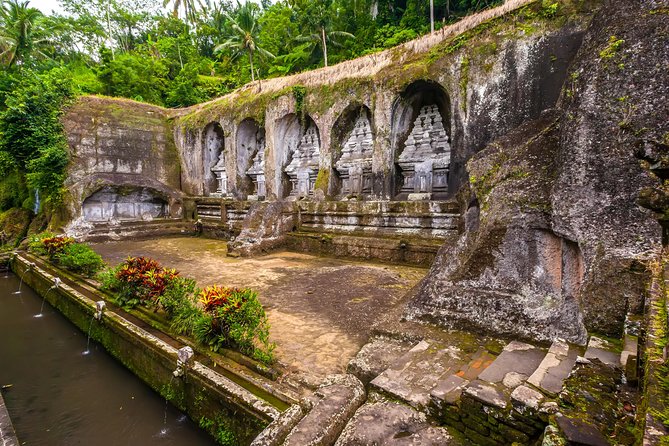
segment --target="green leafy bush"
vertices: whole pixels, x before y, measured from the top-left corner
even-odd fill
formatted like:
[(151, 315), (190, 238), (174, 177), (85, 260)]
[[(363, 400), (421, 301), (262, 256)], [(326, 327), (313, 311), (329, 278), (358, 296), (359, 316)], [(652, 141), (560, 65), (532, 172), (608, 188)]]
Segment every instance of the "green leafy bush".
[(43, 240), (56, 236), (51, 232), (45, 230), (44, 232), (30, 236), (28, 239), (28, 250), (38, 255), (47, 255), (48, 253), (46, 248), (43, 243)]
[(275, 346), (269, 343), (269, 326), (265, 312), (257, 297), (257, 293), (249, 289), (228, 288), (217, 286), (210, 286), (201, 291), (199, 301), (204, 308), (205, 314), (195, 322), (195, 337), (201, 343), (210, 346), (215, 352), (222, 347), (231, 347), (251, 356), (271, 361), (272, 353)]
[(66, 246), (56, 257), (59, 265), (70, 271), (90, 277), (94, 275), (103, 268), (105, 264), (101, 256), (88, 246), (80, 243), (73, 243)]

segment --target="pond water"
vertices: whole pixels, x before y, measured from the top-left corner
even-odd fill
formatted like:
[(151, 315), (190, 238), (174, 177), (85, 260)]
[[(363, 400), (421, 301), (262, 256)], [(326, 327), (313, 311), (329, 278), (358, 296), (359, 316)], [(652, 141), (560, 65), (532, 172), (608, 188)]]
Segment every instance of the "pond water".
[(15, 294), (20, 285), (16, 276), (0, 273), (0, 387), (7, 386), (2, 393), (21, 445), (214, 445), (214, 441), (183, 414), (171, 405), (166, 406), (166, 401), (109, 355), (102, 347), (91, 341), (89, 355), (84, 355), (88, 337), (49, 305), (45, 305), (42, 317), (36, 318), (43, 300), (30, 288), (23, 286), (20, 294)]

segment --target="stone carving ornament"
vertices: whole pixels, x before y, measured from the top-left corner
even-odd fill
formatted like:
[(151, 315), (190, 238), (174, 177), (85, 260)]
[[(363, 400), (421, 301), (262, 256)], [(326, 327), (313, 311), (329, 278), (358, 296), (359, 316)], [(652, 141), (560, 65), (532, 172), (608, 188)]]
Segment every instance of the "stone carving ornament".
[(342, 195), (360, 195), (371, 194), (372, 176), (373, 137), (369, 120), (366, 113), (361, 113), (356, 122), (343, 147), (340, 159), (336, 162), (335, 167), (342, 180)]
[(448, 172), (450, 161), (450, 147), (442, 117), (436, 104), (423, 106), (414, 122), (413, 128), (405, 143), (405, 147), (398, 159), (397, 163), (400, 167), (403, 178), (402, 193), (417, 194), (429, 194), (447, 191), (448, 177)]
[(290, 194), (291, 197), (303, 198), (313, 194), (316, 179), (318, 172), (319, 165), (320, 143), (317, 129), (315, 124), (311, 123), (293, 152), (291, 161), (284, 170), (290, 179), (292, 187)]

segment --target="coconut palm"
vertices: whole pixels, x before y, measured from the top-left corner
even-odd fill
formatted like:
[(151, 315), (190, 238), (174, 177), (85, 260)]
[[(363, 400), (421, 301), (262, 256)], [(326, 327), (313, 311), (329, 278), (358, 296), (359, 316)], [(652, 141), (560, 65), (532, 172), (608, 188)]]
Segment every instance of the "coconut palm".
[(254, 3), (248, 0), (243, 5), (238, 3), (238, 8), (234, 18), (226, 12), (225, 14), (230, 26), (230, 33), (225, 41), (215, 47), (214, 52), (220, 52), (226, 49), (232, 50), (234, 58), (245, 52), (248, 54), (252, 81), (255, 81), (254, 64), (254, 55), (257, 51), (259, 55), (270, 58), (276, 58), (273, 54), (258, 45), (259, 27), (258, 23), (259, 7)]
[(17, 0), (12, 0), (0, 3), (0, 59), (4, 61), (9, 68), (15, 64), (24, 62), (33, 53), (46, 57), (39, 48), (49, 41), (43, 38), (39, 38), (39, 30), (36, 25), (43, 16), (39, 9), (28, 7), (29, 1), (20, 2)]
[(172, 13), (174, 17), (179, 17), (179, 11), (183, 6), (185, 20), (190, 23), (195, 24), (197, 19), (196, 14), (196, 5), (194, 0), (163, 0), (163, 7), (167, 7), (167, 5), (173, 2), (173, 11)]
[(304, 15), (306, 18), (306, 25), (311, 32), (302, 35), (296, 38), (297, 41), (312, 43), (314, 49), (320, 46), (323, 53), (324, 61), (324, 66), (328, 67), (328, 44), (338, 47), (341, 46), (340, 40), (347, 38), (355, 38), (353, 34), (347, 32), (334, 30), (332, 29), (333, 23), (333, 14), (327, 2), (323, 1), (317, 2), (310, 2), (304, 11)]

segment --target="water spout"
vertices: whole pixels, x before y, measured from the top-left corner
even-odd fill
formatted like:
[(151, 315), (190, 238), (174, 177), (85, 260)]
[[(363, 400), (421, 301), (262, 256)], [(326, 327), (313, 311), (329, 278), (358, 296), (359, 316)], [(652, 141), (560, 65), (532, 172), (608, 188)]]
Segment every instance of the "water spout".
[(87, 343), (86, 350), (81, 354), (84, 355), (89, 355), (90, 353), (90, 345), (91, 331), (93, 323), (95, 319), (95, 315), (94, 314), (90, 321), (87, 334)]
[(177, 363), (177, 367), (173, 373), (174, 377), (183, 377), (190, 366), (190, 363), (194, 355), (194, 351), (189, 345), (178, 350), (177, 355), (178, 356)]
[(23, 281), (25, 274), (33, 268), (36, 267), (36, 263), (28, 262), (26, 266), (26, 268), (21, 275), (21, 277), (20, 284), (18, 290), (13, 294), (21, 294), (21, 290)]
[(46, 300), (47, 297), (51, 291), (58, 288), (61, 284), (62, 283), (60, 278), (56, 277), (54, 279), (54, 285), (48, 289), (43, 298), (39, 313), (34, 316), (35, 318), (39, 318), (43, 317), (43, 312), (44, 304)]
[(102, 319), (103, 313), (106, 307), (106, 302), (101, 300), (96, 302), (96, 312), (94, 316), (95, 320), (101, 321)]

